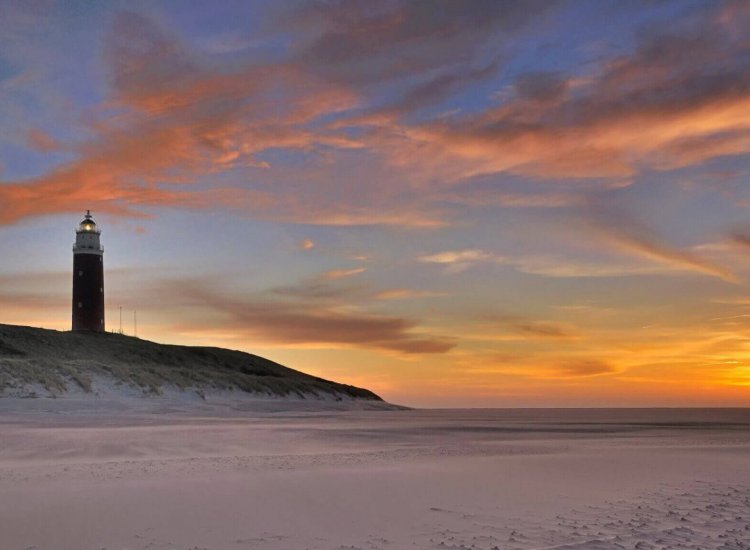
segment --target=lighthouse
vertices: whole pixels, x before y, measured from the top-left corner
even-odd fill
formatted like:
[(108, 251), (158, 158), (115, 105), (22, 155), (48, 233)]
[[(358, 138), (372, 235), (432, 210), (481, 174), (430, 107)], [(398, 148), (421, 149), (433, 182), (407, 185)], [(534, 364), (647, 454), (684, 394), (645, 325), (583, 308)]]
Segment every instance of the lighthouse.
[(103, 248), (100, 243), (100, 230), (88, 209), (76, 232), (76, 241), (73, 247), (73, 289), (72, 312), (72, 331), (94, 331), (101, 332), (105, 331), (104, 312), (104, 301)]

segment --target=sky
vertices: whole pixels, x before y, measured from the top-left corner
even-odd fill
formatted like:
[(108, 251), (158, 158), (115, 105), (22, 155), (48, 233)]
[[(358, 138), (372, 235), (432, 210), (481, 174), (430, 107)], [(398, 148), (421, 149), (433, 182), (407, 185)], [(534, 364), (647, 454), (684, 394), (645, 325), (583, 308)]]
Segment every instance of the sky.
[(308, 373), (369, 388), (391, 402), (428, 407), (750, 406), (750, 3), (742, 1), (371, 0), (291, 1), (4, 1), (0, 13), (0, 322), (70, 330), (73, 230), (90, 208), (103, 232), (107, 326), (127, 333), (134, 334), (133, 312), (137, 310), (138, 336), (164, 343), (221, 346), (255, 353)]

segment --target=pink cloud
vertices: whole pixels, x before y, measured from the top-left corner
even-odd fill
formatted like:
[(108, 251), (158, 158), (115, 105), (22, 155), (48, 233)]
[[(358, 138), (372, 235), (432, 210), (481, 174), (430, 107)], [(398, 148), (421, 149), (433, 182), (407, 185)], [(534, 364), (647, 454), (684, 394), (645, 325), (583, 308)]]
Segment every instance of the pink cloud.
[[(604, 61), (590, 78), (573, 86), (574, 78), (555, 73), (522, 74), (515, 83), (515, 92), (498, 106), (470, 116), (454, 116), (417, 125), (406, 125), (393, 118), (373, 119), (372, 144), (396, 165), (411, 167), (427, 181), (442, 173), (445, 180), (456, 180), (480, 174), (505, 172), (541, 178), (628, 178), (645, 168), (662, 169), (695, 165), (718, 156), (750, 153), (750, 124), (744, 114), (750, 109), (750, 67), (747, 62), (750, 46), (741, 34), (727, 32), (728, 19), (717, 16), (718, 9), (685, 17), (667, 30), (643, 33), (636, 49), (630, 54)], [(735, 17), (750, 22), (750, 9), (736, 7)]]
[(37, 129), (31, 129), (28, 133), (28, 143), (35, 149), (42, 152), (50, 152), (58, 150), (61, 148), (60, 143), (47, 133)]
[[(126, 12), (117, 17), (105, 48), (110, 75), (110, 98), (93, 113), (92, 139), (78, 144), (60, 144), (35, 129), (29, 135), (33, 146), (46, 151), (61, 145), (78, 157), (36, 178), (3, 182), (0, 186), (0, 223), (12, 223), (24, 216), (78, 211), (82, 203), (111, 214), (142, 217), (147, 206), (230, 209), (242, 215), (281, 222), (344, 225), (370, 224), (439, 227), (452, 220), (440, 201), (448, 195), (453, 203), (472, 204), (454, 184), (474, 175), (504, 172), (539, 178), (601, 178), (621, 183), (645, 169), (666, 169), (697, 164), (718, 156), (750, 153), (746, 112), (750, 109), (750, 83), (746, 39), (734, 30), (750, 11), (735, 5), (732, 19), (719, 7), (679, 20), (669, 32), (644, 31), (633, 53), (604, 61), (587, 79), (553, 72), (521, 74), (500, 104), (474, 115), (455, 114), (420, 123), (408, 122), (404, 116), (495, 74), (502, 65), (502, 52), (507, 38), (537, 23), (538, 12), (554, 9), (555, 2), (488, 3), (422, 2), (341, 2), (310, 3), (276, 21), (272, 30), (294, 33), (288, 59), (224, 57), (198, 52), (143, 16)], [(561, 192), (546, 195), (498, 194), (494, 203), (504, 206), (570, 206), (580, 199)], [(274, 150), (305, 155), (304, 168), (271, 165)], [(216, 174), (238, 173), (237, 183), (207, 190)]]

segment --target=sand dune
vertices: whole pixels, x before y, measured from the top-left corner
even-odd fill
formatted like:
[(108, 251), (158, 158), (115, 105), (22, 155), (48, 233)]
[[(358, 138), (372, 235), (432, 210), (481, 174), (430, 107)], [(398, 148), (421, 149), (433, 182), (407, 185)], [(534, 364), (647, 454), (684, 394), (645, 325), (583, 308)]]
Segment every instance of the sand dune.
[(256, 413), (249, 417), (134, 414), (104, 417), (86, 414), (46, 414), (6, 413), (0, 424), (0, 548), (7, 549), (307, 549), (475, 549), (750, 548), (750, 413), (746, 411), (495, 411), (393, 411)]
[(0, 398), (62, 398), (64, 403), (55, 405), (53, 409), (107, 409), (121, 410), (152, 408), (147, 399), (132, 399), (158, 397), (157, 406), (179, 407), (187, 403), (194, 410), (201, 401), (210, 401), (209, 406), (240, 407), (247, 401), (287, 399), (291, 401), (356, 401), (383, 402), (380, 398), (369, 390), (323, 379), (297, 371), (256, 355), (229, 349), (161, 344), (120, 334), (91, 332), (66, 332), (29, 327), (0, 324)]

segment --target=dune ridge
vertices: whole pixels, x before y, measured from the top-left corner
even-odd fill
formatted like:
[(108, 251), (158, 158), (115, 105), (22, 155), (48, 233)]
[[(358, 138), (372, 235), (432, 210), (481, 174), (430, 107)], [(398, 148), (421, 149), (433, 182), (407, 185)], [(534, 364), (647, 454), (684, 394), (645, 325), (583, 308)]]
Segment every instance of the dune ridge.
[(253, 354), (215, 347), (199, 347), (162, 344), (115, 333), (65, 332), (29, 327), (0, 324), (0, 398), (21, 399), (49, 397), (82, 403), (96, 401), (132, 402), (141, 398), (162, 398), (155, 401), (185, 405), (204, 402), (261, 400), (303, 402), (385, 404), (379, 396), (366, 389), (327, 380), (300, 372)]

